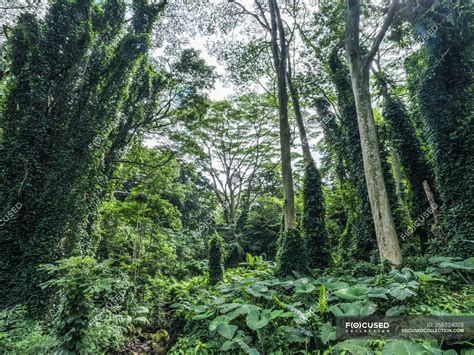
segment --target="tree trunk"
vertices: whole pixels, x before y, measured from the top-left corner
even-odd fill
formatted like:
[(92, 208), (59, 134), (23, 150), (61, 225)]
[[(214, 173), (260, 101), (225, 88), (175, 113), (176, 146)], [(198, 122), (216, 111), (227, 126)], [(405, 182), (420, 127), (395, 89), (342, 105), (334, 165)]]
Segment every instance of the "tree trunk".
[(289, 65), (287, 76), (287, 82), (293, 107), (295, 117), (297, 124), (302, 147), (303, 157), (305, 168), (314, 162), (310, 151), (308, 138), (304, 123), (302, 116), (298, 93), (296, 88), (294, 87), (291, 76), (291, 70)]
[(376, 234), (379, 253), (381, 260), (387, 260), (396, 266), (401, 265), (402, 256), (383, 175), (382, 165), (378, 143), (377, 133), (372, 111), (369, 84), (369, 67), (375, 53), (392, 21), (399, 2), (395, 0), (391, 2), (388, 14), (367, 56), (362, 57), (360, 50), (359, 35), (360, 5), (358, 0), (347, 0), (346, 50), (350, 68), (351, 80), (356, 106), (358, 123), (362, 149), (363, 163)]
[(351, 78), (357, 111), (359, 130), (361, 141), (364, 168), (367, 185), (379, 250), (381, 260), (387, 259), (394, 265), (401, 265), (402, 257), (393, 219), (390, 205), (383, 175), (382, 165), (379, 150), (377, 133), (372, 111), (369, 87), (369, 71), (363, 68), (360, 61), (350, 59)]
[(435, 201), (434, 196), (434, 195), (431, 190), (430, 186), (427, 180), (424, 180), (422, 184), (423, 184), (423, 188), (430, 205), (431, 209), (432, 209), (435, 223), (437, 226), (440, 222), (440, 218), (439, 213), (438, 206)]
[(294, 191), (292, 175), (291, 156), (291, 133), (288, 118), (288, 96), (286, 84), (286, 58), (287, 54), (285, 37), (279, 9), (276, 0), (269, 0), (269, 6), (271, 18), (271, 47), (277, 78), (278, 104), (279, 110), (280, 144), (282, 168), (282, 177), (285, 201), (284, 208), (285, 231), (296, 229), (296, 216)]

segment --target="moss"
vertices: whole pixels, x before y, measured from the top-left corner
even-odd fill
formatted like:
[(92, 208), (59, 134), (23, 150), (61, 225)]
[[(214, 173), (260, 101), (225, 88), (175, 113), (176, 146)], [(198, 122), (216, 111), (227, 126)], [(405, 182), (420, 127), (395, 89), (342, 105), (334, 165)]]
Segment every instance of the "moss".
[(155, 333), (151, 335), (151, 347), (153, 351), (153, 353), (160, 354), (166, 354), (168, 345), (170, 339), (169, 335), (167, 331), (163, 329), (159, 330)]

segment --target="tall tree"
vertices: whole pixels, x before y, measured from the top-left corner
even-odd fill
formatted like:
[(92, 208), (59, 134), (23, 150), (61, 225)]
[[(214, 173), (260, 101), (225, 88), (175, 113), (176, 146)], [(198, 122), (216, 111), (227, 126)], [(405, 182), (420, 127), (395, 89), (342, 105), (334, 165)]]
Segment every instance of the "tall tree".
[(222, 208), (225, 222), (231, 225), (235, 224), (242, 204), (251, 203), (258, 192), (258, 173), (263, 164), (270, 162), (275, 159), (275, 153), (274, 141), (277, 137), (273, 134), (271, 125), (275, 119), (275, 112), (274, 108), (265, 104), (264, 98), (249, 94), (232, 101), (212, 102), (207, 111), (201, 119), (188, 125), (188, 131), (178, 135), (177, 139), (184, 143), (184, 149), (181, 153), (190, 158), (202, 173), (204, 180), (214, 193)]
[(379, 251), (381, 260), (387, 260), (395, 266), (401, 265), (402, 259), (400, 247), (393, 220), (391, 208), (383, 175), (382, 162), (378, 144), (377, 131), (373, 116), (369, 85), (370, 71), (370, 65), (386, 33), (392, 22), (398, 7), (398, 0), (392, 0), (381, 28), (367, 54), (363, 54), (360, 43), (360, 0), (347, 0), (346, 43), (347, 56), (350, 69), (352, 86), (355, 99), (365, 173)]
[(360, 259), (369, 261), (375, 249), (374, 241), (376, 240), (374, 224), (371, 212), (367, 185), (364, 173), (363, 156), (360, 135), (357, 122), (357, 113), (354, 96), (351, 85), (349, 71), (347, 67), (341, 60), (338, 53), (338, 45), (331, 52), (329, 59), (329, 66), (331, 73), (331, 79), (334, 84), (336, 92), (339, 114), (341, 122), (341, 129), (343, 137), (343, 143), (337, 146), (344, 158), (348, 177), (352, 186), (356, 192), (355, 199), (353, 206), (356, 211), (349, 211), (352, 216), (350, 223), (350, 232), (349, 236), (352, 240), (350, 249), (343, 252), (348, 256), (354, 256)]
[[(400, 162), (409, 181), (412, 194), (412, 204), (411, 216), (414, 221), (430, 208), (430, 204), (424, 188), (424, 184), (430, 186), (430, 191), (434, 186), (434, 181), (428, 164), (407, 109), (401, 99), (389, 92), (388, 80), (380, 71), (377, 75), (381, 90), (382, 95), (384, 99), (383, 116), (387, 122), (395, 149), (399, 152)], [(426, 250), (430, 228), (427, 219), (424, 224), (417, 232), (420, 236), (421, 247)], [(432, 213), (439, 213), (435, 209)]]
[(58, 0), (51, 7), (43, 23), (31, 15), (22, 15), (11, 38), (10, 66), (11, 82), (8, 88), (2, 121), (3, 135), (0, 180), (3, 187), (0, 200), (5, 212), (20, 201), (22, 208), (0, 232), (0, 241), (5, 247), (1, 250), (0, 273), (0, 292), (1, 306), (27, 301), (34, 313), (39, 314), (50, 299), (38, 286), (45, 277), (37, 270), (37, 266), (72, 254), (81, 254), (88, 237), (87, 227), (90, 216), (95, 215), (100, 198), (100, 184), (103, 178), (103, 163), (110, 142), (109, 135), (116, 127), (133, 77), (148, 48), (149, 34), (155, 21), (165, 6), (164, 2), (149, 4), (144, 0), (135, 0), (132, 7), (133, 13), (129, 25), (125, 20), (126, 4), (120, 0), (110, 0), (98, 5), (89, 0)]
[[(455, 256), (467, 257), (472, 255), (474, 250), (472, 239), (474, 232), (474, 191), (474, 155), (471, 150), (474, 145), (474, 80), (474, 55), (473, 5), (471, 1), (435, 2), (436, 7), (429, 9), (428, 16), (415, 22), (416, 29), (426, 38), (421, 54), (415, 54), (414, 59), (420, 60), (409, 66), (411, 77), (419, 79), (413, 82), (415, 95), (419, 103), (429, 134), (434, 153), (434, 169), (437, 189), (442, 203), (441, 210), (441, 217), (443, 228), (448, 238), (448, 248), (440, 239), (439, 251)], [(425, 35), (435, 26), (436, 30), (429, 36)]]
[[(280, 9), (276, 0), (268, 0), (270, 16), (270, 24), (266, 26), (270, 28), (271, 37), (270, 41), (273, 60), (277, 78), (277, 85), (280, 133), (280, 143), (283, 185), (284, 195), (285, 200), (284, 205), (284, 209), (285, 231), (294, 230), (297, 228), (296, 218), (295, 197), (291, 161), (291, 132), (288, 117), (288, 109), (287, 74), (287, 55), (288, 57), (287, 43), (281, 17)], [(261, 7), (257, 0), (257, 6)]]

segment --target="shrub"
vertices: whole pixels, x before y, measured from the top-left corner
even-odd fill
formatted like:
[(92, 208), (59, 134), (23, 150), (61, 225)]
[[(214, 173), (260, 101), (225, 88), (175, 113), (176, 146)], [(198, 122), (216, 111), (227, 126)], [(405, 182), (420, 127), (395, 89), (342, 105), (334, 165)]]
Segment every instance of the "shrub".
[(217, 234), (215, 234), (210, 241), (209, 246), (209, 281), (210, 285), (214, 285), (219, 282), (223, 280), (224, 270), (223, 241), (221, 237)]
[(20, 305), (0, 312), (0, 354), (46, 354), (51, 353), (51, 349), (57, 344), (57, 340), (53, 336), (45, 334), (40, 322), (28, 319), (28, 315), (26, 307)]
[(303, 185), (303, 203), (304, 207), (302, 223), (304, 239), (306, 244), (310, 266), (322, 268), (328, 266), (331, 260), (328, 243), (328, 236), (325, 225), (325, 213), (320, 174), (313, 163), (308, 165), (306, 168)]
[(308, 258), (305, 246), (304, 240), (297, 230), (290, 230), (285, 233), (281, 246), (281, 250), (279, 251), (278, 260), (277, 274), (281, 276), (291, 276), (293, 271), (300, 273), (306, 273), (308, 270)]
[(95, 326), (101, 328), (97, 323), (98, 316), (103, 311), (102, 307), (95, 306), (94, 300), (106, 292), (127, 287), (128, 283), (117, 278), (111, 272), (107, 263), (98, 263), (91, 257), (73, 257), (59, 261), (54, 264), (44, 264), (39, 268), (54, 277), (41, 285), (45, 288), (54, 287), (59, 290), (62, 300), (58, 317), (55, 325), (57, 336), (62, 341), (60, 345), (61, 351), (74, 353), (93, 352), (98, 350), (98, 345), (105, 339), (97, 339), (96, 334), (90, 334), (89, 329)]

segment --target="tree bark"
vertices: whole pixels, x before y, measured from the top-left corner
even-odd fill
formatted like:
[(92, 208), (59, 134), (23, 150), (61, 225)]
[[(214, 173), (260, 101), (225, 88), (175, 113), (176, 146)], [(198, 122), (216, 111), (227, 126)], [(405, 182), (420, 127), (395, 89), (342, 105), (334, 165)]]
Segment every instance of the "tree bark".
[(314, 162), (311, 154), (309, 146), (309, 142), (303, 119), (300, 105), (299, 100), (298, 90), (294, 87), (291, 76), (291, 71), (290, 66), (287, 73), (287, 82), (292, 102), (295, 119), (297, 123), (299, 134), (302, 146), (302, 149), (304, 164), (306, 167)]
[(282, 177), (285, 201), (284, 208), (285, 231), (296, 229), (296, 216), (294, 190), (292, 174), (291, 157), (291, 133), (288, 118), (288, 96), (286, 82), (286, 59), (287, 53), (285, 36), (280, 13), (276, 0), (269, 0), (269, 5), (271, 21), (270, 32), (271, 30), (271, 47), (274, 64), (277, 76), (277, 83), (280, 133), (280, 143), (282, 170)]
[(427, 180), (424, 180), (423, 183), (424, 192), (425, 192), (427, 199), (433, 212), (434, 219), (435, 223), (437, 226), (440, 222), (440, 218), (439, 213), (438, 206), (435, 201), (434, 195), (431, 190), (430, 186)]
[(392, 1), (387, 17), (367, 56), (363, 57), (360, 53), (359, 33), (360, 5), (358, 0), (347, 0), (347, 12), (346, 47), (351, 76), (352, 87), (356, 105), (358, 123), (362, 149), (363, 163), (376, 234), (378, 247), (381, 260), (387, 260), (396, 266), (401, 265), (402, 257), (398, 239), (396, 232), (383, 174), (382, 166), (378, 144), (378, 138), (372, 111), (369, 84), (369, 67), (375, 53), (392, 20), (398, 4), (396, 0)]

